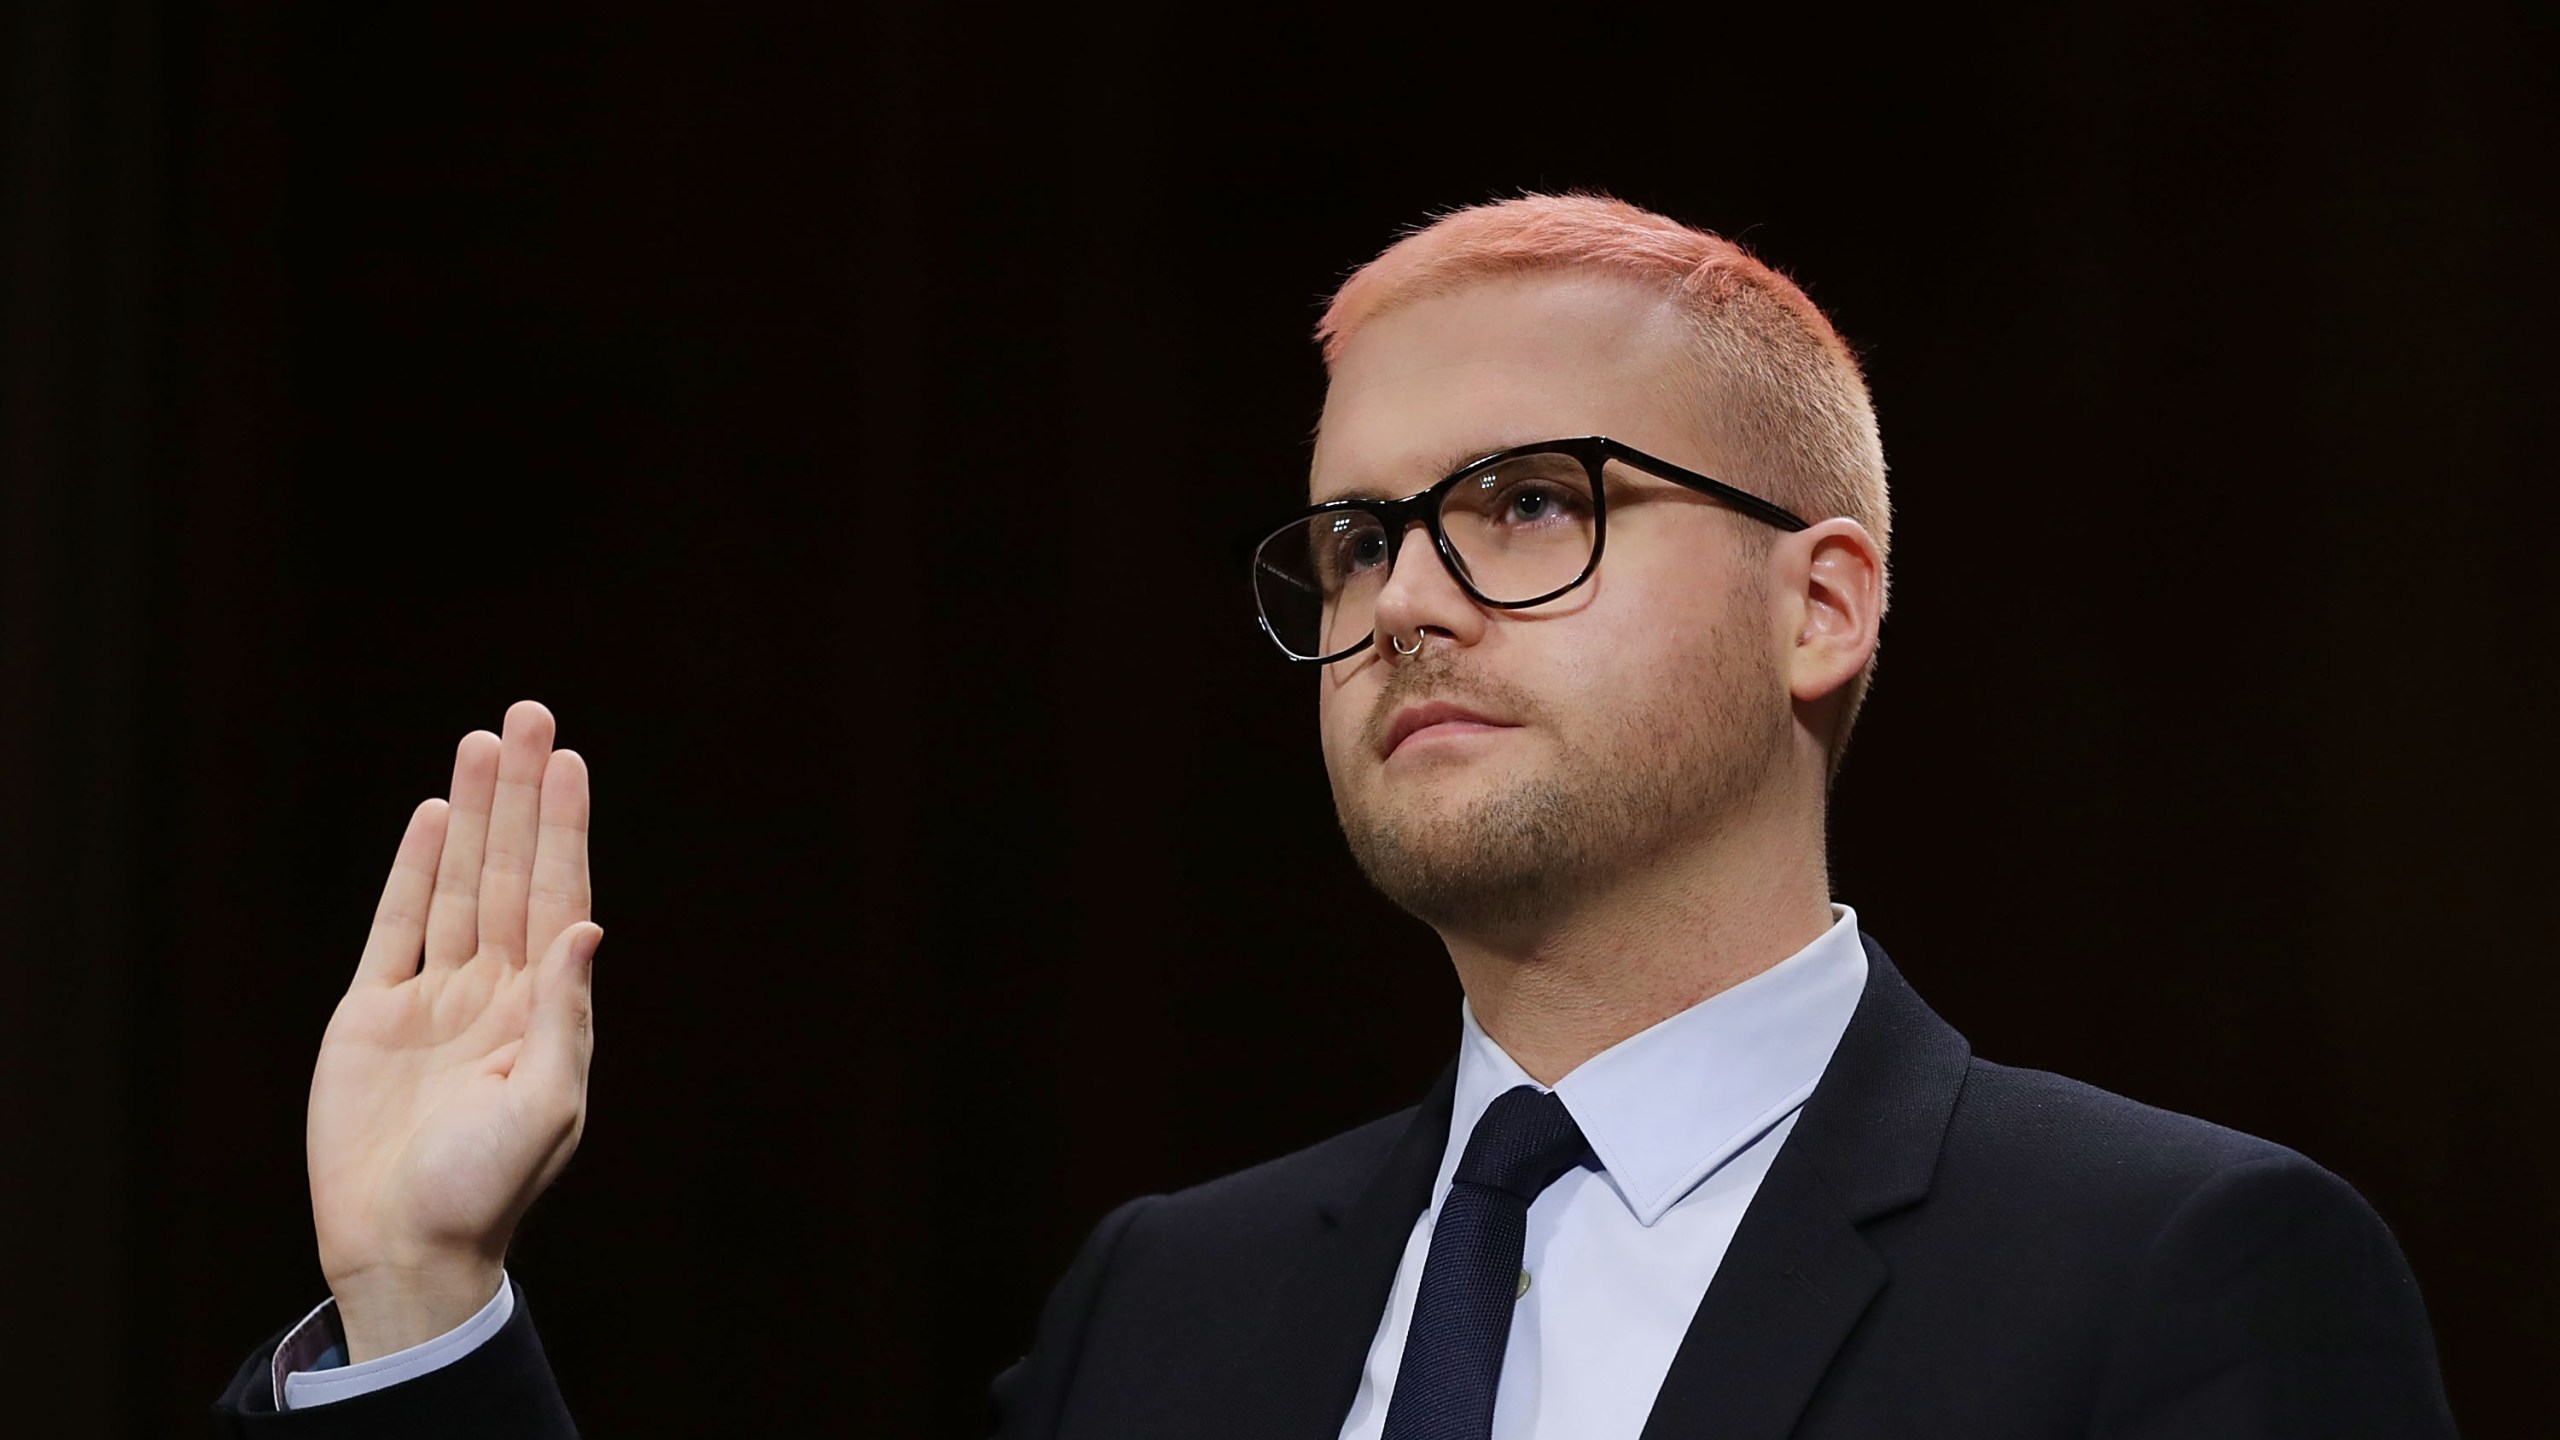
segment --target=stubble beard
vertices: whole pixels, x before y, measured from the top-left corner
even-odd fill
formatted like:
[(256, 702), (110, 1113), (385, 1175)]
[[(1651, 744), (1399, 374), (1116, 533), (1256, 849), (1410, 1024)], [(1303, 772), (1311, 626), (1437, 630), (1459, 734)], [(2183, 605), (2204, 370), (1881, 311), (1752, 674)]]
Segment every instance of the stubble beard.
[(1659, 694), (1577, 735), (1538, 713), (1533, 696), (1465, 674), (1446, 658), (1401, 669), (1379, 697), (1372, 728), (1382, 727), (1406, 701), (1423, 696), (1490, 702), (1505, 716), (1539, 725), (1555, 748), (1552, 764), (1507, 785), (1446, 805), (1419, 796), (1358, 807), (1336, 786), (1337, 816), (1355, 860), (1371, 884), (1396, 905), (1443, 932), (1506, 933), (1546, 925), (1659, 859), (1668, 849), (1709, 839), (1769, 781), (1789, 739), (1791, 715), (1774, 655), (1747, 629), (1762, 607), (1732, 602), (1708, 644), (1709, 673), (1679, 694)]

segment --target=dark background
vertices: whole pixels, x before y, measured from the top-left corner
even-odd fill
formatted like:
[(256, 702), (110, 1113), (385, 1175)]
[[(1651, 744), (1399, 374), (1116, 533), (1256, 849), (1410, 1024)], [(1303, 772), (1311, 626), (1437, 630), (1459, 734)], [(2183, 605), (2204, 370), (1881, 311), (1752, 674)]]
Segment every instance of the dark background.
[(1307, 678), (1266, 652), (1223, 544), (1244, 521), (1295, 501), (1322, 375), (1306, 335), (1331, 284), (1409, 221), (1523, 187), (1597, 186), (1740, 237), (1805, 282), (1869, 361), (1898, 497), (1897, 582), (1881, 677), (1836, 801), (1835, 889), (1983, 1055), (2063, 1072), (2292, 1144), (2353, 1181), (2396, 1228), (2431, 1302), (2456, 1413), (2475, 1436), (2552, 1434), (2560, 1175), (2551, 1140), (2553, 537), (2553, 21), (2547, 8), (2104, 4), (1765, 16), (1584, 7), (1528, 14), (838, 6), (167, 5), (36, 0), (7, 12), (0, 204), (0, 1183), (15, 1405), (77, 1407), (48, 1434), (185, 1435), (243, 1353), (319, 1299), (299, 1148), (309, 1066), (409, 807), (443, 787), (455, 739), (534, 695), (595, 769), (601, 1044), (584, 1147), (515, 1250), (565, 1388), (592, 1433), (963, 1434), (1082, 1233), (1118, 1199), (1202, 1180), (1410, 1102), (1446, 1058), (1459, 996), (1432, 936), (1364, 891), (1332, 831)]

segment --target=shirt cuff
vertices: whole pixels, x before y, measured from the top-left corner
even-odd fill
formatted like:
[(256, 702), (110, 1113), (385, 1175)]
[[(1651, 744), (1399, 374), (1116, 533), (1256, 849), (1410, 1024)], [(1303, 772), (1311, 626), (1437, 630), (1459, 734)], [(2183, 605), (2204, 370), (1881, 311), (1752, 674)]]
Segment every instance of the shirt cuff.
[(497, 1294), (472, 1317), (442, 1335), (403, 1350), (353, 1366), (346, 1365), (343, 1340), (332, 1298), (316, 1307), (278, 1345), (271, 1367), (274, 1402), (278, 1411), (310, 1409), (377, 1391), (430, 1373), (462, 1359), (501, 1331), (513, 1315), (513, 1287), (503, 1271)]

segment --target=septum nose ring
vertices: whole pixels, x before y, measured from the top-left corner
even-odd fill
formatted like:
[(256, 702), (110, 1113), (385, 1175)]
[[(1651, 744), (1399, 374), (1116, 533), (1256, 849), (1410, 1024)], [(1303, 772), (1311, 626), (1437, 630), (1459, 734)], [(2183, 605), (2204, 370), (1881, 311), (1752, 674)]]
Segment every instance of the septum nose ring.
[(1409, 650), (1402, 645), (1400, 639), (1390, 632), (1390, 645), (1396, 654), (1403, 656), (1417, 655), (1423, 647), (1423, 636), (1417, 631), (1413, 647)]

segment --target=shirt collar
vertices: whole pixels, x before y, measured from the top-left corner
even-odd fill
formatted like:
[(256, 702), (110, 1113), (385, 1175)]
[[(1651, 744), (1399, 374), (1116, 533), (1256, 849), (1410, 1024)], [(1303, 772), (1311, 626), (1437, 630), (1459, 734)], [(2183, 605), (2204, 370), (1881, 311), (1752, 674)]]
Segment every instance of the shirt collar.
[[(1612, 1187), (1640, 1224), (1649, 1227), (1715, 1170), (1801, 1106), (1818, 1081), (1863, 993), (1868, 965), (1853, 909), (1834, 904), (1834, 924), (1808, 946), (1770, 968), (1628, 1038), (1581, 1064), (1553, 1087), (1591, 1143)], [(1534, 1080), (1482, 1030), (1468, 1005), (1462, 1004), (1462, 1043), (1449, 1134), (1433, 1195), (1445, 1195), (1468, 1136), (1495, 1096)]]

